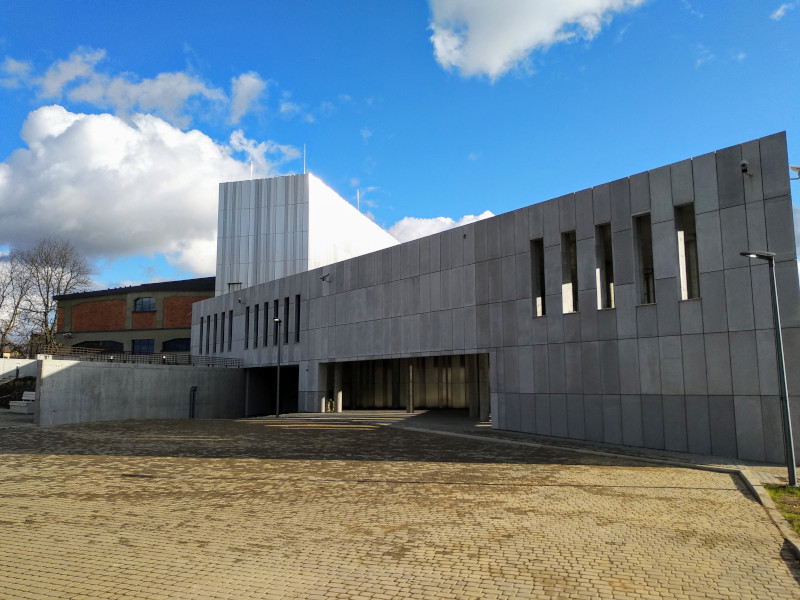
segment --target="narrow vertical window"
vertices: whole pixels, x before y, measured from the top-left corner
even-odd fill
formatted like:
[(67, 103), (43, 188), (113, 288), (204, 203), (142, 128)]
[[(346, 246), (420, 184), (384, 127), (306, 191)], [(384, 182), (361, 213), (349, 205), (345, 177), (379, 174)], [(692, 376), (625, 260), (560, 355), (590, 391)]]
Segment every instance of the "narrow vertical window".
[(214, 329), (213, 327), (213, 353), (217, 353), (217, 345), (218, 323), (218, 316), (215, 312), (213, 320)]
[(264, 302), (264, 345), (269, 347), (269, 302)]
[(209, 354), (210, 348), (211, 326), (210, 314), (206, 318), (206, 336), (205, 354)]
[(220, 315), (220, 352), (225, 352), (225, 314), (223, 311)]
[(605, 309), (614, 308), (615, 304), (614, 297), (614, 283), (612, 237), (611, 227), (609, 223), (596, 226), (595, 236), (596, 252), (596, 282), (598, 309)]
[(278, 318), (278, 301), (276, 298), (273, 302), (273, 345), (278, 345), (279, 341), (278, 336), (278, 323), (274, 320)]
[(678, 248), (680, 282), (681, 290), (681, 300), (700, 298), (699, 285), (699, 274), (694, 206), (693, 203), (681, 206), (675, 208), (675, 220)]
[(286, 297), (284, 301), (283, 331), (284, 343), (288, 345), (289, 339), (289, 306), (289, 297)]
[(233, 329), (233, 310), (230, 310), (228, 314), (228, 351), (232, 351)]
[(543, 238), (530, 241), (531, 265), (532, 300), (533, 306), (533, 316), (546, 316), (545, 286), (544, 265), (544, 253)]
[(638, 279), (637, 283), (638, 287), (640, 303), (645, 304), (656, 303), (653, 263), (652, 232), (651, 225), (651, 219), (649, 214), (646, 214), (634, 217), (634, 231), (636, 246), (636, 259), (637, 263)]
[(562, 233), (561, 245), (562, 255), (562, 293), (563, 313), (577, 312), (579, 310), (578, 303), (577, 251), (576, 236), (575, 231)]
[(253, 308), (254, 308), (253, 338), (253, 347), (256, 348), (258, 347), (258, 342), (259, 320), (259, 304), (255, 304)]
[(249, 331), (250, 323), (250, 308), (249, 306), (245, 308), (245, 316), (244, 335), (245, 333), (244, 342), (244, 347), (245, 349), (249, 348), (249, 335), (250, 329)]
[(205, 318), (201, 317), (200, 322), (199, 341), (198, 354), (202, 354), (203, 345), (204, 337), (204, 319)]
[(294, 340), (297, 344), (300, 340), (300, 317), (301, 297), (298, 293), (295, 297), (295, 301)]

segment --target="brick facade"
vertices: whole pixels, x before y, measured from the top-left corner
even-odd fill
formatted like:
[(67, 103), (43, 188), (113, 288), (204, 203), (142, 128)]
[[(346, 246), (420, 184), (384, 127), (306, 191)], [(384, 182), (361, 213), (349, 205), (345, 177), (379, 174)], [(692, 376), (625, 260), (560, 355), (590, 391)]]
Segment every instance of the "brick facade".
[(72, 307), (72, 331), (99, 331), (120, 330), (125, 328), (125, 320), (126, 302), (122, 300), (100, 300), (78, 304)]
[(192, 304), (208, 298), (208, 296), (175, 296), (164, 299), (163, 318), (163, 328), (187, 328), (191, 326), (191, 320)]
[(152, 329), (156, 328), (156, 314), (155, 310), (150, 312), (134, 312), (132, 315), (132, 329)]

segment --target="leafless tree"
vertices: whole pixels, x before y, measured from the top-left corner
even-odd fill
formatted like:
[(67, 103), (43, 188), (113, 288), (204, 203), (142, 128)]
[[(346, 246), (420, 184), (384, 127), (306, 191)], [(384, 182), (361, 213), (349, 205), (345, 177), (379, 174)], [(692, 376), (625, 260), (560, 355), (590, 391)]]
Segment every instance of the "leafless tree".
[(56, 313), (57, 303), (52, 297), (82, 291), (89, 289), (92, 283), (91, 276), (94, 270), (86, 258), (78, 252), (71, 242), (50, 237), (39, 240), (32, 248), (19, 252), (20, 260), (30, 280), (30, 287), (23, 306), (33, 334), (37, 334), (44, 345), (53, 344), (56, 324)]
[(18, 251), (12, 250), (8, 255), (0, 258), (0, 349), (9, 348), (20, 352), (27, 341), (28, 336), (23, 325), (24, 317), (24, 307), (31, 288), (31, 280)]

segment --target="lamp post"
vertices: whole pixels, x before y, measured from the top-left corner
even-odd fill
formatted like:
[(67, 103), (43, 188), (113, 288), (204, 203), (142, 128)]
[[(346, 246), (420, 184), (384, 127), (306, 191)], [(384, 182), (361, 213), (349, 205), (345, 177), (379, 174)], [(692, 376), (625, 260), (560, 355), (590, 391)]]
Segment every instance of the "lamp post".
[(781, 409), (784, 428), (784, 436), (785, 456), (788, 468), (789, 486), (797, 488), (796, 463), (791, 424), (789, 399), (784, 357), (775, 272), (775, 253), (759, 251), (748, 251), (739, 253), (750, 259), (755, 258), (767, 261), (769, 265), (776, 349), (781, 401)]
[(277, 340), (278, 344), (277, 371), (277, 382), (276, 401), (276, 405), (275, 418), (279, 418), (280, 410), (280, 378), (281, 356), (281, 345), (280, 328), (282, 321), (280, 318), (276, 317), (272, 320), (277, 324), (278, 330)]

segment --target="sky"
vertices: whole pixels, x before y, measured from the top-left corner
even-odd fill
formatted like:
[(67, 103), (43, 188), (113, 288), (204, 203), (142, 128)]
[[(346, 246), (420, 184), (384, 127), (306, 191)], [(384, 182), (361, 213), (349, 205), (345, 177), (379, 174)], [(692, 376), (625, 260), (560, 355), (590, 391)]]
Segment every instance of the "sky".
[(787, 131), (790, 163), (800, 165), (800, 0), (475, 0), (187, 1), (134, 2), (2, 0), (0, 14), (0, 254), (50, 235), (69, 240), (95, 264), (98, 288), (214, 275), (218, 182), (260, 177), (303, 172), (304, 148), (307, 168), (353, 204), (358, 192), (362, 211), (403, 241), (780, 131)]

